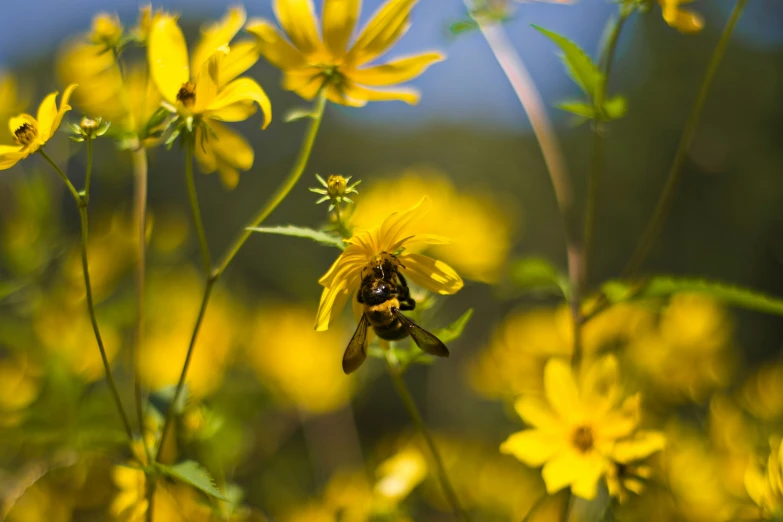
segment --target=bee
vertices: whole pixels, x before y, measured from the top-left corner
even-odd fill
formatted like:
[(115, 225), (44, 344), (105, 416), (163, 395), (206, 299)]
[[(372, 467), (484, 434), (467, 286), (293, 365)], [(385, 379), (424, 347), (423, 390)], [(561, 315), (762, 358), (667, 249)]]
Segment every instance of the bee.
[(416, 304), (410, 293), (407, 281), (397, 268), (402, 265), (393, 254), (382, 253), (369, 268), (369, 273), (363, 275), (356, 299), (363, 307), (363, 313), (356, 330), (345, 351), (342, 364), (344, 373), (348, 374), (358, 369), (367, 357), (367, 332), (369, 325), (381, 339), (392, 341), (402, 339), (410, 335), (418, 347), (427, 354), (448, 358), (449, 352), (445, 345), (433, 334), (422, 328), (401, 312), (414, 310)]

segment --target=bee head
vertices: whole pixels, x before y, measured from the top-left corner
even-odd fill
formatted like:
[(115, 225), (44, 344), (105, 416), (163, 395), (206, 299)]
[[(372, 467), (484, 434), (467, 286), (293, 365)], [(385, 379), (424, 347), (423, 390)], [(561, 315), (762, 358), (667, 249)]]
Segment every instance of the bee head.
[(393, 285), (381, 279), (375, 279), (368, 285), (363, 288), (363, 299), (366, 304), (371, 305), (381, 304), (389, 300), (393, 297)]

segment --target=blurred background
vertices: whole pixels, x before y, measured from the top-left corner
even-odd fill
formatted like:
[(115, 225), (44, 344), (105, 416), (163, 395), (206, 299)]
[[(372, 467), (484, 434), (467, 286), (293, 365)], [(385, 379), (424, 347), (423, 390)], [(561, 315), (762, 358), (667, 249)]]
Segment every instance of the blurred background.
[[(356, 221), (410, 206), (426, 193), (434, 201), (432, 228), (455, 237), (455, 244), (437, 252), (467, 280), (458, 295), (440, 298), (422, 319), (428, 328), (445, 327), (471, 307), (475, 312), (448, 360), (412, 368), (406, 377), (441, 447), (457, 489), (477, 520), (520, 520), (544, 490), (539, 474), (496, 449), (521, 424), (507, 401), (523, 391), (540, 389), (540, 370), (547, 355), (568, 353), (568, 320), (559, 300), (545, 296), (521, 296), (509, 280), (510, 267), (524, 256), (544, 257), (565, 270), (564, 239), (549, 179), (526, 116), (480, 33), (450, 34), (448, 27), (467, 15), (461, 1), (422, 1), (413, 11), (411, 28), (391, 56), (438, 48), (449, 56), (411, 84), (423, 94), (419, 106), (381, 102), (357, 109), (329, 105), (306, 172), (295, 190), (264, 224), (319, 227), (326, 221), (326, 208), (314, 204), (315, 175), (343, 174), (360, 180)], [(356, 324), (346, 311), (339, 327), (322, 334), (311, 331), (321, 289), (317, 282), (339, 252), (298, 238), (255, 235), (227, 270), (211, 303), (189, 375), (190, 401), (178, 424), (178, 455), (197, 456), (224, 487), (236, 487), (258, 520), (369, 520), (377, 510), (390, 520), (447, 520), (451, 519), (409, 419), (379, 361), (371, 360), (353, 377), (343, 377), (339, 361)], [(0, 480), (5, 516), (12, 521), (134, 519), (133, 483), (113, 449), (124, 441), (85, 311), (79, 260), (78, 216), (59, 179), (35, 156), (4, 172), (0, 178)], [(750, 1), (717, 75), (663, 235), (646, 267), (646, 272), (709, 277), (783, 296), (783, 4), (778, 0)], [(699, 489), (691, 503), (665, 500), (661, 519), (708, 520), (742, 495), (734, 448), (722, 446), (721, 433), (746, 433), (749, 418), (777, 427), (783, 410), (781, 345), (783, 322), (777, 317), (725, 309), (704, 298), (682, 295), (660, 310), (618, 307), (590, 325), (592, 347), (623, 346), (637, 388), (652, 396), (652, 419), (680, 436), (662, 470), (707, 461), (727, 474), (704, 472), (709, 481), (669, 485), (689, 501), (688, 491)], [(663, 23), (659, 8), (634, 16), (622, 34), (609, 91), (628, 98), (628, 116), (611, 124), (597, 217), (591, 289), (621, 273), (661, 191), (686, 117), (733, 1), (703, 0), (689, 6), (704, 15), (705, 30), (686, 36)], [(198, 242), (190, 223), (180, 150), (150, 149), (148, 286), (141, 368), (146, 388), (156, 390), (176, 382), (201, 295)], [(132, 403), (128, 355), (134, 323), (130, 156), (105, 142), (96, 147), (89, 253), (100, 321), (128, 409)], [(255, 148), (255, 164), (230, 192), (215, 175), (196, 177), (212, 257), (218, 257), (250, 216), (279, 184), (294, 160), (306, 124), (281, 122), (283, 113), (306, 103), (280, 87), (280, 72), (261, 59), (250, 71), (272, 99), (274, 122), (262, 133), (258, 116), (236, 126)], [(0, 22), (0, 68), (18, 78), (18, 104), (31, 113), (45, 94), (65, 86), (55, 72), (63, 44), (88, 30), (96, 11), (117, 12), (126, 27), (136, 24), (138, 2), (32, 0), (7, 4)], [(506, 29), (548, 105), (577, 95), (577, 88), (565, 73), (553, 45), (529, 26), (533, 23), (567, 35), (594, 56), (614, 3), (584, 0), (568, 5), (520, 3)], [(551, 107), (578, 196), (584, 196), (592, 131)], [(202, 0), (158, 2), (154, 6), (177, 12), (190, 43), (203, 22), (219, 18), (232, 3)], [(62, 135), (46, 148), (80, 186), (86, 155)], [(247, 15), (275, 19), (267, 2), (246, 3)], [(377, 486), (388, 469), (397, 469), (394, 493)], [(16, 113), (7, 85), (0, 110)], [(364, 1), (362, 24), (381, 2)], [(65, 120), (78, 121), (82, 113), (76, 103)], [(630, 512), (646, 513), (641, 500)]]

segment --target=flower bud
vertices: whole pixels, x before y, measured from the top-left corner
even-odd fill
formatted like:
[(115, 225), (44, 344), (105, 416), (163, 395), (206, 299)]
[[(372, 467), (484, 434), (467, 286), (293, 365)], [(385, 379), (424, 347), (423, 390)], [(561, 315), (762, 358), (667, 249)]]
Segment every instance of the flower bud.
[(90, 35), (91, 40), (97, 44), (102, 44), (110, 48), (116, 47), (119, 43), (123, 34), (123, 28), (116, 14), (112, 15), (105, 13), (99, 13), (93, 18), (92, 27), (92, 31)]

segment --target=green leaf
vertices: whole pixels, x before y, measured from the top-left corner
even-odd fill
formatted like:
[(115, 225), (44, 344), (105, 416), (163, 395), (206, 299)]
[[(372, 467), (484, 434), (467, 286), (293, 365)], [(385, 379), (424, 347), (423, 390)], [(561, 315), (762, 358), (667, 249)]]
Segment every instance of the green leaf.
[(435, 335), (444, 343), (446, 343), (459, 338), (462, 334), (464, 329), (471, 318), (474, 311), (472, 308), (465, 312), (456, 320), (450, 325), (432, 332)]
[(627, 101), (623, 96), (619, 95), (604, 101), (603, 108), (604, 113), (608, 119), (618, 119), (623, 117), (627, 111)]
[(449, 31), (455, 36), (473, 31), (479, 28), (478, 24), (475, 20), (471, 19), (464, 19), (453, 23), (449, 27)]
[(595, 110), (592, 104), (581, 101), (574, 100), (572, 101), (567, 101), (556, 104), (556, 107), (564, 111), (589, 119), (593, 119), (595, 116)]
[(170, 466), (169, 465), (157, 464), (158, 468), (163, 474), (188, 484), (208, 495), (218, 499), (226, 501), (227, 499), (219, 490), (215, 484), (214, 480), (207, 470), (196, 461), (189, 460)]
[(571, 77), (588, 97), (593, 100), (598, 89), (602, 82), (603, 75), (598, 67), (586, 53), (574, 43), (566, 38), (546, 29), (533, 25), (534, 28), (546, 36), (556, 44), (563, 53), (563, 59), (566, 64), (568, 73)]
[(666, 298), (679, 293), (696, 293), (708, 296), (729, 305), (756, 311), (777, 315), (783, 315), (783, 298), (769, 296), (760, 292), (730, 284), (702, 279), (679, 278), (667, 276), (656, 276), (637, 284), (631, 284), (619, 281), (610, 281), (602, 285), (602, 291), (612, 303), (659, 298)]
[(570, 285), (567, 277), (548, 261), (546, 259), (535, 257), (530, 257), (516, 260), (512, 262), (509, 276), (512, 283), (518, 288), (525, 292), (562, 295), (566, 297), (570, 296)]
[(342, 238), (330, 234), (325, 232), (304, 227), (289, 226), (265, 227), (249, 227), (246, 229), (256, 232), (266, 233), (306, 238), (310, 239), (320, 244), (330, 246), (334, 246), (342, 250), (345, 250), (345, 244)]
[(283, 116), (283, 122), (288, 123), (300, 120), (302, 119), (313, 118), (314, 114), (312, 108), (293, 108), (286, 112)]

